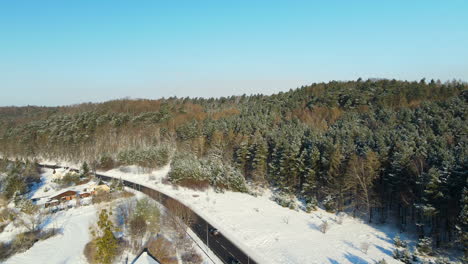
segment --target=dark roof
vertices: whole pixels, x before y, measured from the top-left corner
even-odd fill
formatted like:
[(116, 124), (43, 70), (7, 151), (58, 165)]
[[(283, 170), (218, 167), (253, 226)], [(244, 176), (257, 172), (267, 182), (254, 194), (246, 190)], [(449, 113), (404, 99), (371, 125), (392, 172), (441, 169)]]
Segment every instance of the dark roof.
[(157, 263), (160, 263), (159, 260), (150, 253), (147, 248), (144, 248), (140, 254), (133, 260), (131, 264), (133, 264), (137, 262), (137, 261), (141, 256), (141, 255), (145, 253)]

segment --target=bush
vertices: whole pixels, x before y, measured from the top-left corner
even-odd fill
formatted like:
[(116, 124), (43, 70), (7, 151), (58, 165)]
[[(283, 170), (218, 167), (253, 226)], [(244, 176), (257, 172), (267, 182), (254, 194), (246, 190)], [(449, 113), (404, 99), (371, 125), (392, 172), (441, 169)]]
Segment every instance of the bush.
[(92, 202), (93, 204), (97, 204), (105, 202), (108, 202), (112, 200), (112, 195), (110, 193), (104, 192), (98, 192), (93, 196), (92, 197)]
[(336, 205), (334, 200), (331, 196), (327, 196), (323, 202), (323, 205), (326, 211), (329, 212), (334, 213), (336, 210)]
[(318, 202), (316, 198), (317, 197), (313, 197), (306, 199), (305, 210), (308, 214), (309, 213), (313, 211), (317, 210)]
[(153, 233), (158, 233), (160, 229), (160, 213), (159, 209), (157, 205), (154, 201), (152, 201), (147, 198), (144, 198), (137, 201), (135, 207), (134, 214), (134, 218), (138, 217), (144, 220), (147, 225), (147, 230)]
[(319, 230), (323, 233), (325, 234), (330, 228), (330, 224), (326, 221), (323, 221), (321, 225), (319, 226)]
[(419, 240), (417, 244), (417, 248), (418, 252), (424, 255), (431, 255), (432, 253), (432, 239), (428, 237), (424, 237), (426, 238), (419, 239)]
[(294, 209), (296, 208), (296, 204), (294, 198), (294, 196), (282, 193), (275, 193), (273, 196), (273, 201), (274, 201), (281, 206), (284, 207), (292, 209)]
[(93, 264), (96, 263), (96, 244), (95, 240), (91, 240), (93, 241), (88, 242), (85, 246), (83, 253), (85, 256), (88, 262), (89, 263)]
[(203, 262), (203, 258), (192, 248), (191, 249), (184, 253), (181, 257), (182, 260), (184, 264), (200, 264)]
[(11, 244), (6, 243), (2, 242), (0, 242), (0, 261), (2, 261), (8, 258), (12, 255), (11, 250)]
[(100, 157), (97, 163), (96, 168), (98, 169), (105, 170), (109, 170), (113, 168), (117, 165), (113, 158), (110, 156), (106, 154), (104, 154), (104, 155)]
[(406, 241), (400, 239), (399, 235), (398, 235), (393, 239), (394, 241), (394, 245), (397, 247), (406, 248), (407, 246), (408, 245)]
[(80, 180), (80, 175), (74, 172), (67, 172), (62, 178), (56, 179), (53, 181), (56, 183), (62, 188), (68, 187), (70, 186), (79, 184)]
[(14, 219), (15, 213), (13, 209), (9, 208), (6, 208), (0, 211), (0, 222), (4, 222), (13, 221)]
[(143, 216), (140, 215), (140, 216), (137, 215), (131, 219), (129, 224), (130, 234), (133, 239), (138, 237), (141, 238), (145, 234), (147, 229), (147, 225), (145, 220)]
[(394, 258), (401, 261), (406, 264), (411, 264), (413, 258), (411, 254), (407, 248), (403, 249), (398, 249), (398, 248), (393, 251), (393, 258)]
[(117, 156), (117, 160), (120, 165), (136, 165), (147, 168), (159, 168), (167, 164), (171, 157), (173, 150), (169, 145), (160, 145), (141, 149), (130, 149), (119, 152)]
[(173, 264), (178, 263), (176, 256), (176, 251), (173, 245), (166, 239), (162, 236), (159, 236), (155, 239), (153, 239), (149, 241), (148, 245), (148, 249), (149, 253), (157, 258), (161, 264)]
[(195, 189), (204, 189), (211, 185), (212, 186), (221, 191), (225, 189), (240, 192), (248, 192), (244, 178), (238, 169), (228, 164), (223, 163), (220, 159), (216, 158), (210, 159), (199, 159), (190, 153), (184, 154), (179, 153), (179, 154), (175, 156), (171, 164), (171, 170), (168, 176), (169, 179), (172, 183)]

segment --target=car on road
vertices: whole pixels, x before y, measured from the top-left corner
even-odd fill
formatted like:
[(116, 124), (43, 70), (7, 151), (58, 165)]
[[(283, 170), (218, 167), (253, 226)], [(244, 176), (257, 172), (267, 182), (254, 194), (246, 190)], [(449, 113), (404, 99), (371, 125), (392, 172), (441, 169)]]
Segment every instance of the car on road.
[(242, 263), (238, 260), (232, 257), (230, 258), (228, 263), (231, 264), (240, 264)]
[(216, 236), (220, 234), (220, 233), (217, 229), (213, 228), (210, 228), (209, 231), (211, 235)]

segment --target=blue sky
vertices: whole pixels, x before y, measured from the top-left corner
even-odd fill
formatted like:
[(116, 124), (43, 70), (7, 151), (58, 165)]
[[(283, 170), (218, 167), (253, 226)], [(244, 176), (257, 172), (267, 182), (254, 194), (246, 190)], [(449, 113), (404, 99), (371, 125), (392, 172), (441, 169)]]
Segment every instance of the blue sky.
[(456, 78), (468, 81), (468, 1), (459, 0), (441, 1), (397, 1), (204, 1), (94, 1), (0, 0), (0, 105), (61, 105), (92, 101), (96, 102), (125, 97), (138, 98), (156, 98), (174, 96), (204, 97), (259, 93), (268, 94), (315, 82), (375, 77), (418, 80), (424, 77), (445, 80)]

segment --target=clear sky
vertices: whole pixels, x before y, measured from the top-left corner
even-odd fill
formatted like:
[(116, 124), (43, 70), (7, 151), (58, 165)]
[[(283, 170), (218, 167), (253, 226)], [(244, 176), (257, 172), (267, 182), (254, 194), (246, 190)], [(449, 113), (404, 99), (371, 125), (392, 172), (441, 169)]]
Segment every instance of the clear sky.
[(270, 94), (314, 82), (375, 77), (418, 80), (424, 77), (445, 80), (456, 78), (468, 81), (468, 0), (432, 0), (304, 1), (155, 1), (81, 0), (77, 1), (19, 0), (0, 0), (0, 105), (58, 105), (102, 101), (124, 97), (139, 98), (156, 98), (174, 96), (204, 97), (259, 93)]

